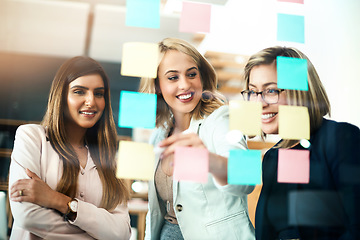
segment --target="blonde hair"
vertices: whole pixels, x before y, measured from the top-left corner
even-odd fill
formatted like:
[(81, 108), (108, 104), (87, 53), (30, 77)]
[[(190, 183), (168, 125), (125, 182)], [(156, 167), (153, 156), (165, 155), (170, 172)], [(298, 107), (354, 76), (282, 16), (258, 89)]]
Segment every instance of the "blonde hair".
[[(304, 106), (308, 108), (310, 123), (310, 134), (315, 131), (321, 126), (323, 118), (326, 114), (330, 114), (330, 103), (324, 87), (321, 82), (315, 68), (307, 56), (300, 51), (294, 48), (277, 46), (264, 49), (250, 57), (244, 69), (244, 78), (246, 85), (246, 89), (249, 89), (250, 73), (253, 67), (260, 65), (268, 65), (274, 63), (276, 64), (276, 60), (277, 56), (283, 56), (287, 57), (305, 59), (307, 60), (308, 78), (308, 91), (292, 90), (285, 89), (287, 100), (287, 104), (295, 106)], [(276, 146), (288, 148), (299, 142), (295, 140), (284, 140)]]
[(60, 180), (57, 185), (57, 191), (74, 198), (77, 190), (77, 183), (80, 166), (78, 158), (74, 149), (68, 142), (65, 127), (65, 118), (64, 114), (67, 102), (68, 87), (70, 83), (79, 77), (91, 74), (99, 74), (103, 79), (105, 90), (105, 108), (101, 117), (97, 123), (91, 128), (86, 130), (85, 140), (87, 144), (92, 158), (97, 168), (98, 173), (102, 183), (103, 191), (101, 206), (109, 210), (114, 208), (122, 202), (126, 203), (129, 198), (129, 192), (124, 184), (121, 180), (116, 178), (116, 164), (115, 157), (117, 149), (117, 134), (111, 106), (110, 98), (109, 81), (105, 72), (98, 62), (88, 57), (74, 57), (64, 62), (57, 72), (53, 80), (49, 96), (47, 110), (45, 115), (41, 124), (46, 127), (49, 141), (62, 160), (63, 166), (63, 172)]
[[(215, 71), (211, 64), (190, 44), (184, 40), (173, 38), (167, 38), (159, 43), (159, 58), (158, 65), (160, 65), (164, 56), (168, 51), (173, 50), (181, 52), (191, 57), (198, 67), (199, 70), (203, 88), (202, 96), (198, 104), (191, 113), (195, 119), (200, 119), (207, 115), (211, 114), (215, 110), (226, 103), (226, 98), (221, 93), (217, 91), (217, 85), (218, 79)], [(163, 97), (160, 90), (159, 81), (158, 77), (156, 78), (141, 78), (139, 91), (145, 93), (155, 93), (157, 96), (157, 103), (156, 126), (159, 127), (167, 127), (169, 128), (173, 126), (174, 120), (170, 109)]]

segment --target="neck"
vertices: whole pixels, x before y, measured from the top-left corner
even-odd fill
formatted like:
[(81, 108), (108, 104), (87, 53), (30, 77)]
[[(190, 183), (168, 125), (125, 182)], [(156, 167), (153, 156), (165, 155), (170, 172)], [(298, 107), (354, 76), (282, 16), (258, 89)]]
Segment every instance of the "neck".
[(189, 114), (179, 114), (178, 116), (174, 115), (175, 122), (174, 126), (174, 130), (173, 133), (179, 133), (184, 131), (188, 129), (190, 125), (191, 117), (191, 115)]
[(66, 129), (67, 139), (70, 144), (74, 147), (80, 148), (84, 147), (85, 143), (85, 134), (87, 129), (83, 128), (76, 127), (72, 127), (70, 124), (66, 125)]

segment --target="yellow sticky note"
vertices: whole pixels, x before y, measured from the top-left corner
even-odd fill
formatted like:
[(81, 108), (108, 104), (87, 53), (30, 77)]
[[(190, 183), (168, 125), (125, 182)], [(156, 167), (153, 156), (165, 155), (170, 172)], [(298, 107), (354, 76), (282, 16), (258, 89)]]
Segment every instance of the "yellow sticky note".
[(145, 143), (141, 143), (129, 141), (120, 141), (119, 145), (119, 149), (117, 163), (117, 177), (127, 179), (145, 180), (149, 180), (152, 178), (155, 158), (155, 156), (152, 145)]
[(302, 139), (310, 139), (310, 124), (309, 115), (307, 107), (300, 106), (296, 106), (280, 105), (279, 108), (279, 135), (284, 139), (291, 139), (295, 140)]
[(231, 100), (229, 103), (229, 126), (230, 130), (239, 130), (245, 135), (261, 135), (261, 120), (262, 104), (259, 102), (255, 102), (236, 100)]
[(121, 75), (127, 76), (140, 77), (145, 77), (156, 78), (157, 74), (158, 60), (159, 53), (158, 49), (158, 45), (153, 43), (133, 42), (128, 42), (123, 44), (123, 51), (121, 67)]

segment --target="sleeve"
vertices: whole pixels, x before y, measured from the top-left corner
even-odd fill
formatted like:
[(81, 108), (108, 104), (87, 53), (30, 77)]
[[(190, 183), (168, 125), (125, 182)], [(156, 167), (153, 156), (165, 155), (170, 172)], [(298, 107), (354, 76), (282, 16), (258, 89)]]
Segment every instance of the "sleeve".
[[(228, 140), (227, 135), (229, 131), (229, 111), (228, 106), (223, 106), (215, 111), (210, 115), (206, 125), (206, 134), (208, 134), (204, 142), (209, 149), (209, 151), (228, 158), (230, 150), (235, 149), (247, 149), (247, 146), (245, 138), (240, 132), (238, 136), (238, 141), (230, 142)], [(216, 182), (216, 181), (213, 177), (214, 184), (219, 190), (232, 195), (240, 196), (246, 194), (250, 194), (254, 190), (255, 186), (249, 185), (232, 185), (230, 184), (222, 186)], [(208, 139), (211, 139), (211, 143), (208, 142)]]
[[(20, 228), (26, 231), (28, 231), (42, 238), (58, 238), (60, 239), (68, 234), (74, 234), (69, 236), (76, 236), (83, 237), (80, 239), (93, 239), (77, 227), (65, 222), (60, 214), (51, 209), (44, 208), (36, 204), (25, 202), (16, 202), (10, 201), (11, 210), (14, 218), (14, 228)], [(42, 142), (45, 138), (45, 133), (43, 137), (37, 127), (29, 125), (19, 127), (16, 133), (9, 172), (9, 189), (15, 181), (22, 179), (29, 179), (24, 169), (28, 168), (36, 174), (42, 179), (40, 166), (41, 164), (41, 148)]]
[(130, 219), (127, 206), (123, 205), (118, 205), (114, 210), (109, 212), (105, 209), (96, 207), (93, 204), (78, 200), (78, 215), (74, 222), (69, 222), (72, 224), (80, 228), (85, 231), (91, 236), (96, 239), (122, 239), (126, 240), (130, 238), (131, 232)]
[(342, 122), (336, 131), (336, 141), (335, 145), (329, 147), (328, 152), (330, 152), (329, 157), (333, 156), (332, 161), (331, 169), (340, 198), (342, 201), (343, 208), (345, 212), (345, 220), (346, 232), (342, 235), (340, 239), (360, 239), (360, 204), (359, 206), (360, 198), (360, 153), (359, 149), (360, 145), (360, 129), (355, 126)]
[[(56, 211), (52, 209), (48, 209), (32, 203), (24, 202), (20, 203), (10, 201), (11, 208), (14, 218), (14, 225), (45, 239), (129, 239), (130, 235), (130, 221), (127, 206), (120, 205), (110, 212), (102, 208), (98, 208), (92, 204), (80, 201), (78, 207), (79, 214), (77, 219), (72, 224), (64, 220), (62, 216)], [(41, 161), (42, 147), (46, 142), (45, 134), (42, 135), (43, 129), (32, 127), (19, 127), (16, 134), (9, 175), (9, 186), (11, 186), (16, 180), (29, 178), (24, 171), (27, 167), (45, 181), (41, 175)]]

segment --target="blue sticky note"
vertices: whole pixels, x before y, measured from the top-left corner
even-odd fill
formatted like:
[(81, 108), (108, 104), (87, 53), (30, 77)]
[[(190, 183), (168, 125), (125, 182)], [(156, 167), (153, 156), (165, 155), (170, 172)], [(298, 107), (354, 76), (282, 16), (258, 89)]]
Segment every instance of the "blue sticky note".
[(277, 81), (278, 88), (282, 89), (286, 89), (299, 90), (308, 91), (308, 79), (307, 64), (307, 60), (305, 59), (285, 57), (283, 56), (277, 56)]
[(304, 31), (304, 16), (285, 14), (280, 14), (279, 12), (277, 19), (278, 20), (277, 27), (277, 40), (280, 41), (285, 41), (303, 43), (305, 42)]
[(261, 150), (241, 150), (235, 149), (237, 150), (230, 150), (228, 161), (228, 184), (247, 185), (254, 185), (261, 184), (261, 174), (262, 170), (261, 155)]
[(119, 121), (118, 126), (125, 128), (144, 128), (151, 129), (155, 128), (156, 116), (157, 98), (155, 94), (142, 93), (125, 91), (121, 91), (120, 97), (119, 112)]
[(160, 28), (160, 0), (126, 0), (126, 26), (140, 27), (149, 28)]

